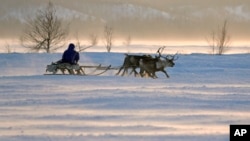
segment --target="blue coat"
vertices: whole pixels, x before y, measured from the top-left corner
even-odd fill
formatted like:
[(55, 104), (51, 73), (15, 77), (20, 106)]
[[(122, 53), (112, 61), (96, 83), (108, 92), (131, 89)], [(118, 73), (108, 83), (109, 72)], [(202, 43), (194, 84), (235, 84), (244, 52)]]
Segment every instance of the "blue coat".
[(74, 50), (75, 46), (74, 44), (70, 44), (68, 48), (63, 54), (62, 58), (62, 62), (67, 63), (73, 64), (77, 64), (78, 60), (79, 62), (80, 56), (79, 58), (79, 53)]

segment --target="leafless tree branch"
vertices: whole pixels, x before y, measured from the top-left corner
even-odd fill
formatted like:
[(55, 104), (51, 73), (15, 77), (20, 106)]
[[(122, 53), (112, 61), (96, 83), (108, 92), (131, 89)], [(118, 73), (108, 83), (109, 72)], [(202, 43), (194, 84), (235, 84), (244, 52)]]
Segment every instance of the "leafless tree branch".
[(107, 25), (105, 25), (104, 30), (104, 40), (107, 51), (108, 52), (110, 52), (113, 45), (113, 28)]
[(230, 44), (230, 38), (228, 30), (228, 26), (227, 26), (228, 24), (227, 20), (224, 20), (224, 22), (222, 26), (218, 28), (218, 31), (216, 32), (212, 32), (211, 36), (209, 37), (211, 38), (207, 38), (207, 41), (210, 47), (212, 48), (213, 54), (217, 54), (220, 55), (224, 54), (228, 49)]
[(22, 45), (30, 50), (40, 52), (38, 51), (43, 50), (48, 53), (49, 53), (58, 49), (64, 45), (63, 42), (65, 39), (68, 33), (68, 28), (67, 24), (66, 26), (63, 25), (63, 21), (59, 19), (56, 15), (56, 10), (53, 4), (50, 1), (45, 9), (38, 10), (34, 19), (29, 19), (26, 24), (26, 29), (20, 39)]

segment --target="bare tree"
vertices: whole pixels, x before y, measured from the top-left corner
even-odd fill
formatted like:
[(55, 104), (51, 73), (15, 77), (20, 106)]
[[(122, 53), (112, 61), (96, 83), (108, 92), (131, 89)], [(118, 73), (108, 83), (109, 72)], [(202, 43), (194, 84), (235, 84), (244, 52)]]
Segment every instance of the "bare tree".
[(228, 25), (227, 27), (228, 23), (226, 19), (221, 27), (219, 27), (218, 32), (212, 32), (211, 37), (207, 39), (208, 44), (211, 46), (213, 53), (214, 54), (222, 55), (223, 54), (228, 50), (230, 43), (230, 37), (228, 31)]
[(104, 40), (107, 51), (108, 52), (110, 52), (113, 44), (113, 28), (107, 25), (105, 25), (104, 30)]
[(132, 41), (131, 35), (128, 35), (126, 39), (124, 40), (123, 45), (128, 46), (132, 45), (131, 44), (131, 40)]
[(208, 43), (212, 50), (212, 54), (215, 54), (215, 50), (216, 46), (215, 43), (216, 43), (215, 38), (215, 33), (214, 30), (211, 34), (210, 38), (208, 38), (206, 39)]
[(94, 46), (98, 44), (98, 35), (94, 34), (90, 34), (89, 37), (89, 42), (91, 46)]
[(218, 40), (219, 39), (217, 44), (218, 50), (218, 54), (220, 54), (220, 55), (224, 53), (224, 52), (228, 50), (230, 42), (230, 38), (227, 27), (227, 21), (225, 20), (223, 25), (220, 30), (219, 36)]
[(95, 34), (90, 34), (88, 40), (89, 45), (81, 45), (81, 43), (78, 37), (78, 33), (76, 38), (77, 42), (77, 45), (79, 49), (79, 52), (81, 52), (89, 48), (96, 46), (98, 43), (98, 36)]
[(125, 38), (124, 42), (123, 40), (123, 45), (126, 46), (128, 52), (130, 52), (129, 49), (130, 44), (131, 46), (132, 39), (130, 34), (126, 37), (128, 38)]
[(12, 53), (12, 50), (9, 43), (7, 41), (5, 47), (5, 48), (7, 52), (8, 53)]
[(21, 44), (25, 47), (31, 49), (29, 50), (40, 52), (38, 51), (43, 50), (48, 53), (49, 53), (58, 49), (62, 47), (64, 44), (63, 42), (68, 34), (68, 25), (63, 25), (63, 21), (56, 16), (56, 10), (53, 4), (54, 3), (49, 2), (46, 8), (37, 11), (37, 12), (34, 19), (29, 19), (26, 24), (26, 29), (21, 37)]

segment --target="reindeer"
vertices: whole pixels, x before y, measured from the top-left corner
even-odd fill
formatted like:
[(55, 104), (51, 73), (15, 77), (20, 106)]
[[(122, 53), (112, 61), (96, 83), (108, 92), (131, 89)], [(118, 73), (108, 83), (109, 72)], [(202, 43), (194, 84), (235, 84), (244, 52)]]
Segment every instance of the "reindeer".
[(130, 69), (132, 69), (130, 73), (130, 75), (134, 72), (135, 77), (137, 74), (138, 76), (138, 71), (137, 73), (136, 68), (139, 68), (139, 63), (140, 59), (146, 59), (153, 58), (149, 55), (131, 55), (125, 54), (127, 56), (124, 59), (123, 65), (121, 66), (119, 70), (116, 74), (116, 75), (120, 75), (118, 74), (123, 70), (122, 76), (124, 76), (125, 72), (126, 74), (128, 73), (128, 69), (132, 68)]
[[(140, 59), (139, 62), (140, 71), (140, 75), (143, 77), (145, 73), (149, 75), (149, 76), (153, 78), (157, 78), (156, 74), (154, 74), (158, 71), (164, 72), (163, 73), (167, 76), (165, 77), (170, 78), (165, 69), (167, 67), (172, 67), (176, 64), (173, 62), (179, 58), (175, 56), (177, 55), (171, 56), (169, 55), (165, 57), (161, 55), (165, 47), (160, 47), (157, 52), (159, 55), (154, 58), (150, 59), (148, 58), (144, 59)], [(161, 59), (162, 58), (164, 59)]]

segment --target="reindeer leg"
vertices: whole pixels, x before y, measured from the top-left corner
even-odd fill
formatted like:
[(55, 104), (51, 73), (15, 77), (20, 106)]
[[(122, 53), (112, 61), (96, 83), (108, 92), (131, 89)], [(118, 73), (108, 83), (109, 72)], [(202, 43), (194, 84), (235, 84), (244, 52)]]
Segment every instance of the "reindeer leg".
[(124, 67), (122, 67), (124, 66), (120, 67), (119, 71), (115, 74), (118, 75), (119, 75), (119, 74)]
[(128, 68), (124, 68), (122, 75), (123, 76), (124, 76), (126, 72), (127, 75), (128, 71)]
[(153, 78), (152, 72), (151, 74), (149, 71), (144, 70), (143, 73), (143, 77), (149, 77)]
[(158, 78), (156, 74), (154, 72), (154, 78)]
[(169, 78), (169, 76), (165, 70), (161, 70), (164, 74), (165, 72), (166, 77)]
[(65, 74), (65, 70), (64, 69), (60, 69), (60, 71), (63, 73), (61, 74)]
[(144, 77), (144, 73), (143, 75), (144, 71), (141, 67), (139, 74), (140, 72), (140, 76), (143, 77)]
[(130, 72), (129, 75), (132, 75), (133, 72), (135, 77), (136, 76), (136, 72), (134, 67), (132, 67)]
[(132, 68), (129, 74), (130, 76), (134, 71), (134, 69)]
[(134, 74), (135, 78), (138, 74), (137, 70), (136, 72), (136, 67), (133, 67)]
[(154, 79), (157, 78), (158, 78), (156, 74), (154, 73), (156, 72), (151, 72), (153, 73), (149, 73), (150, 77)]

